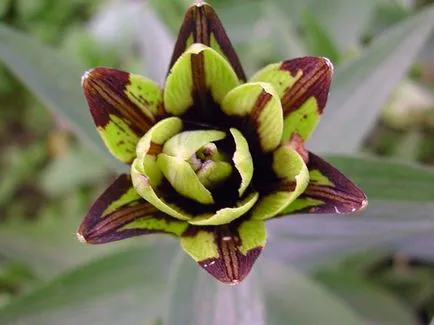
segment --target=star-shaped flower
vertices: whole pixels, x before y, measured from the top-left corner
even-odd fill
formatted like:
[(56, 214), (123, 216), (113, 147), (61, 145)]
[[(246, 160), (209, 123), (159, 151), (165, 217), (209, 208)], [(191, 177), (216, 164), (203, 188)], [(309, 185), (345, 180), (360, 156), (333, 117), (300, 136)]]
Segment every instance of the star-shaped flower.
[(246, 77), (238, 58), (214, 10), (206, 3), (198, 0), (188, 9), (176, 43), (164, 90), (152, 81), (141, 76), (110, 68), (95, 68), (85, 73), (82, 81), (84, 92), (97, 128), (109, 150), (115, 157), (131, 166), (131, 175), (121, 175), (94, 203), (78, 230), (79, 239), (90, 244), (99, 244), (150, 233), (164, 233), (179, 237), (183, 249), (208, 272), (220, 281), (234, 284), (243, 280), (266, 244), (265, 220), (294, 213), (353, 213), (365, 207), (368, 200), (362, 191), (332, 166), (304, 148), (304, 143), (316, 126), (325, 106), (334, 68), (328, 59), (319, 57), (304, 57), (269, 65), (258, 72), (246, 82)]

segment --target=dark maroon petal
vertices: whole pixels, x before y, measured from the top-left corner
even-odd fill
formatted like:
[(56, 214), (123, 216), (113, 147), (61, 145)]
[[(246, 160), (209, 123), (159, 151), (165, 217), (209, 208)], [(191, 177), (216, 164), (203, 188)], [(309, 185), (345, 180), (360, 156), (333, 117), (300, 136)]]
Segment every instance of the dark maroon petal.
[(162, 91), (158, 85), (151, 81), (140, 76), (114, 69), (101, 67), (90, 70), (83, 75), (82, 84), (85, 96), (98, 131), (109, 150), (117, 159), (130, 164), (135, 157), (135, 148), (138, 141), (164, 114)]
[(117, 178), (97, 200), (92, 206), (85, 218), (79, 227), (77, 235), (80, 241), (92, 244), (100, 244), (123, 239), (135, 236), (154, 233), (167, 233), (178, 236), (184, 232), (187, 227), (186, 223), (171, 217), (163, 213), (144, 200), (137, 194), (132, 186), (131, 180), (129, 175), (123, 174)]
[(169, 71), (177, 60), (188, 47), (194, 43), (200, 43), (212, 48), (221, 54), (229, 61), (240, 80), (245, 81), (246, 77), (239, 59), (223, 27), (221, 22), (213, 8), (203, 1), (196, 1), (186, 12), (183, 23), (180, 29), (169, 68)]
[(313, 153), (309, 153), (309, 160), (307, 165), (310, 173), (310, 182), (304, 193), (294, 202), (285, 209), (280, 215), (292, 213), (329, 213), (346, 214), (358, 212), (366, 207), (368, 203), (368, 199), (364, 192), (334, 167)]
[(196, 226), (192, 226), (181, 236), (181, 244), (186, 252), (202, 267), (211, 275), (223, 283), (236, 284), (240, 282), (247, 276), (266, 243), (266, 230), (263, 221), (255, 220), (245, 220), (245, 221), (230, 223), (232, 224), (211, 227), (207, 226), (200, 227)]

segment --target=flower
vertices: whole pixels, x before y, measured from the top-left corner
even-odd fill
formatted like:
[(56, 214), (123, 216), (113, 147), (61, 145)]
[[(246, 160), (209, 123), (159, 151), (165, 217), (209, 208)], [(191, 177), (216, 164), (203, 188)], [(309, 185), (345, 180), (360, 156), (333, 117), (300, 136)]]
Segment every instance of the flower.
[(121, 161), (131, 165), (131, 173), (122, 175), (94, 202), (76, 234), (81, 241), (93, 244), (99, 244), (150, 233), (165, 233), (179, 237), (183, 249), (210, 274), (222, 282), (236, 284), (243, 280), (266, 244), (265, 220), (293, 213), (353, 213), (365, 207), (368, 199), (361, 190), (332, 166), (304, 148), (304, 142), (313, 131), (325, 106), (334, 68), (328, 59), (319, 57), (304, 57), (269, 65), (258, 72), (246, 82), (244, 71), (219, 19), (212, 7), (201, 1), (196, 1), (187, 11), (175, 47), (164, 90), (152, 81), (141, 76), (110, 68), (95, 68), (85, 73), (82, 82), (85, 95), (98, 131), (111, 153)]

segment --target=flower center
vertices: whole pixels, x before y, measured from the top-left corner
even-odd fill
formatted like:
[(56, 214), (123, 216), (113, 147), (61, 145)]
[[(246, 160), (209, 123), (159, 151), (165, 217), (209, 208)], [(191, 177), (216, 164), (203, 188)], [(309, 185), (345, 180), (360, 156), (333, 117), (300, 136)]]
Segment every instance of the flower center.
[(175, 218), (199, 225), (215, 225), (228, 223), (244, 214), (253, 207), (259, 196), (257, 192), (248, 190), (253, 176), (253, 163), (248, 144), (241, 132), (235, 128), (231, 128), (225, 132), (220, 130), (200, 129), (193, 129), (185, 126), (182, 120), (177, 117), (169, 117), (157, 123), (141, 138), (136, 148), (137, 157), (132, 164), (131, 173), (133, 185), (138, 194), (157, 208)]
[(216, 143), (222, 140), (227, 136), (225, 132), (213, 130), (196, 130), (194, 131), (185, 131), (177, 134), (172, 137), (164, 144), (162, 152), (157, 156), (157, 162), (163, 174), (175, 190), (182, 195), (201, 203), (208, 204), (215, 203), (210, 191), (217, 185), (222, 183), (231, 176), (233, 168), (226, 155), (220, 151)]

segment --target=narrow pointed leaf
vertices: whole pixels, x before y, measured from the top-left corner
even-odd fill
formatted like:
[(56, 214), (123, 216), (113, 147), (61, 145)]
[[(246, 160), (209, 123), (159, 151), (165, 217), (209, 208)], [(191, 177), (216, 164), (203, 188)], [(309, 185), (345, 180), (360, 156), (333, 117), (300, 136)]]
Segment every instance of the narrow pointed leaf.
[(434, 168), (427, 167), (415, 164), (409, 164), (387, 159), (382, 159), (367, 157), (327, 156), (327, 161), (331, 163), (345, 175), (351, 179), (363, 189), (370, 199), (375, 199), (400, 201), (432, 202), (434, 199)]
[(155, 324), (168, 311), (165, 305), (166, 297), (163, 293), (167, 288), (167, 281), (171, 268), (171, 264), (178, 248), (174, 241), (157, 240), (152, 243), (131, 248), (107, 255), (103, 258), (95, 259), (81, 266), (73, 268), (52, 281), (43, 284), (3, 306), (0, 312), (0, 324), (5, 325), (41, 325), (104, 324), (108, 325), (121, 324)]
[(273, 153), (273, 161), (272, 166), (276, 179), (269, 184), (266, 182), (262, 184), (265, 188), (263, 196), (254, 208), (252, 212), (252, 219), (259, 220), (263, 220), (274, 217), (300, 196), (307, 187), (309, 180), (309, 171), (303, 159), (299, 153), (289, 145), (283, 145)]
[[(337, 69), (334, 78), (333, 87), (328, 104), (329, 110), (309, 143), (308, 147), (318, 153), (353, 153), (359, 148), (374, 124), (382, 107), (417, 55), (430, 36), (434, 27), (434, 5), (426, 7), (418, 13), (395, 25), (378, 37), (359, 59), (344, 65)], [(356, 120), (358, 127), (353, 127)]]
[(307, 139), (316, 127), (326, 104), (332, 77), (333, 67), (331, 63), (328, 59), (319, 57), (303, 57), (267, 66), (255, 74), (250, 81), (255, 82), (267, 82), (272, 84), (281, 100), (284, 120), (283, 140), (288, 140), (295, 131), (303, 140)]
[(344, 268), (336, 268), (336, 270), (327, 270), (318, 272), (315, 276), (315, 280), (319, 282), (350, 305), (352, 306), (355, 311), (365, 319), (378, 324), (409, 325), (420, 325), (416, 318), (416, 316), (409, 306), (402, 302), (398, 297), (391, 293), (379, 284), (373, 279), (367, 279), (362, 275), (358, 275), (355, 271)]
[(224, 99), (221, 108), (225, 114), (234, 118), (239, 129), (254, 149), (264, 152), (269, 152), (275, 149), (281, 141), (283, 124), (282, 113), (282, 107), (278, 96), (273, 87), (267, 83), (246, 83), (230, 91)]
[(181, 244), (185, 251), (209, 273), (221, 282), (236, 284), (243, 280), (250, 271), (266, 242), (266, 230), (263, 221), (244, 221), (239, 223), (214, 227), (192, 227), (183, 234), (181, 240)]
[(224, 97), (228, 92), (240, 83), (234, 71), (228, 62), (217, 52), (211, 48), (201, 44), (195, 43), (184, 52), (174, 64), (167, 78), (164, 93), (164, 101), (167, 112), (174, 115), (181, 116), (189, 112), (188, 119), (190, 120), (204, 122), (215, 121), (215, 113), (218, 113), (217, 107), (222, 101)]
[[(416, 237), (421, 238), (432, 235), (434, 228), (433, 204), (423, 203), (371, 201), (368, 208), (361, 212), (350, 217), (334, 213), (330, 214), (324, 214), (294, 215), (289, 218), (279, 218), (267, 224), (270, 235), (274, 240), (269, 242), (266, 253), (278, 261), (304, 269), (326, 264), (335, 266), (337, 261), (357, 252), (382, 249), (386, 252), (394, 252), (396, 248), (401, 249), (400, 244)], [(294, 249), (287, 250), (288, 246)]]
[(336, 213), (340, 214), (351, 213), (361, 210), (367, 206), (367, 197), (359, 188), (335, 168), (314, 154), (309, 153), (309, 161), (307, 166), (309, 170), (310, 181), (304, 193), (295, 201), (282, 211), (283, 214), (298, 212), (307, 213)]
[[(195, 263), (182, 251), (176, 259), (171, 268), (172, 271), (170, 281), (168, 285), (171, 290), (171, 294), (169, 300), (169, 304), (166, 308), (167, 312), (166, 317), (162, 323), (166, 325), (178, 325), (182, 324), (195, 325), (211, 324), (215, 325), (219, 324), (232, 325), (269, 325), (273, 323), (266, 323), (265, 317), (266, 311), (263, 307), (263, 295), (262, 280), (259, 275), (258, 266), (253, 267), (252, 272), (238, 285), (234, 287), (215, 281)], [(189, 300), (184, 298), (189, 296)]]
[(246, 77), (238, 57), (216, 13), (212, 7), (203, 1), (196, 1), (188, 10), (185, 15), (183, 24), (180, 29), (170, 64), (170, 69), (187, 48), (194, 43), (200, 43), (212, 48), (218, 52), (229, 61), (238, 77), (239, 81), (245, 81)]
[(62, 118), (84, 143), (93, 150), (105, 158), (112, 168), (121, 171), (125, 171), (125, 166), (111, 156), (107, 151), (94, 127), (80, 88), (80, 78), (86, 68), (80, 65), (68, 60), (64, 56), (27, 35), (0, 23), (0, 61), (16, 77), (42, 102), (45, 107)]
[(105, 68), (96, 68), (87, 72), (83, 75), (82, 82), (83, 89), (93, 117), (94, 121), (101, 136), (108, 148), (115, 157), (124, 162), (131, 163), (135, 156), (135, 147), (141, 136), (145, 134), (152, 126), (156, 122), (157, 116), (163, 114), (162, 109), (162, 91), (156, 83), (139, 76), (115, 69)]
[(124, 239), (129, 237), (153, 233), (167, 233), (179, 236), (187, 227), (186, 223), (172, 218), (163, 213), (141, 198), (134, 189), (132, 185), (130, 176), (125, 174), (118, 177), (115, 181), (96, 201), (89, 211), (79, 228), (77, 235), (81, 241), (92, 244), (99, 244)]
[(257, 266), (263, 266), (261, 276), (265, 300), (264, 304), (267, 311), (267, 325), (295, 324), (310, 324), (333, 325), (341, 324), (350, 325), (365, 325), (368, 323), (360, 317), (342, 298), (334, 294), (321, 284), (293, 268), (286, 266), (280, 261), (274, 261), (264, 256)]
[[(335, 64), (339, 63), (341, 59), (341, 55), (340, 50), (336, 42), (331, 36), (329, 31), (325, 27), (321, 19), (319, 19), (312, 14), (310, 10), (304, 10), (302, 19), (303, 29), (305, 37), (305, 41), (308, 48), (308, 52), (312, 55), (319, 56), (323, 56), (328, 58)], [(351, 24), (345, 24), (345, 28), (339, 28), (341, 29), (345, 29)]]

